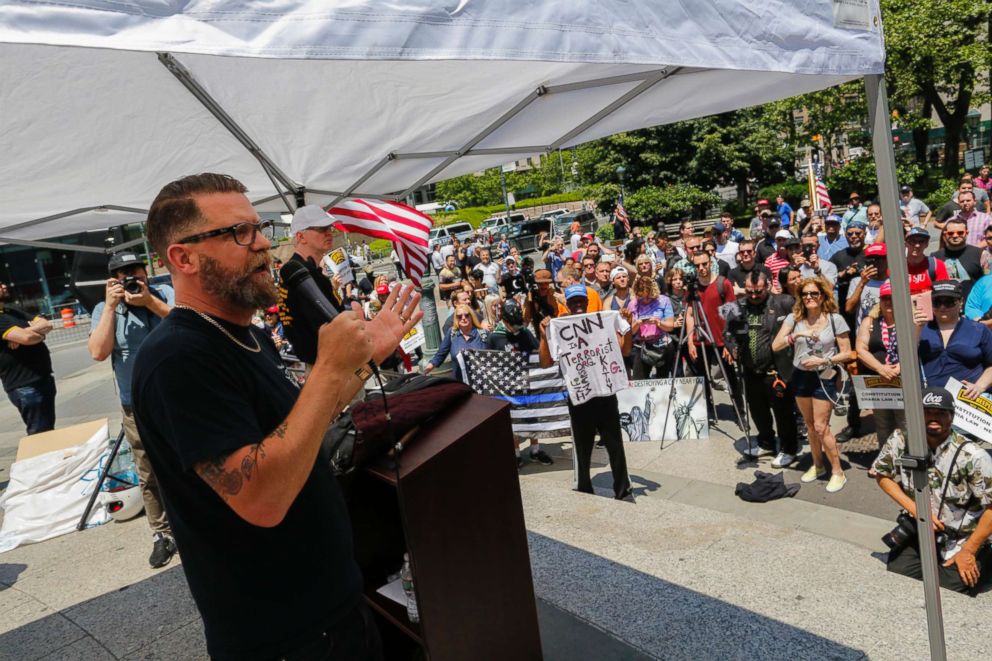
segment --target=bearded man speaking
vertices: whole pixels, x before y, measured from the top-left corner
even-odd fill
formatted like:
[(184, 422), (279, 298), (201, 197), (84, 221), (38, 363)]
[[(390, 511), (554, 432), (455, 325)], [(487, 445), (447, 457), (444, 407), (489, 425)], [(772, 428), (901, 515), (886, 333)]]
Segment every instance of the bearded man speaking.
[(302, 391), (285, 372), (278, 354), (264, 332), (250, 325), (253, 312), (276, 303), (276, 291), (270, 270), (271, 222), (260, 220), (241, 183), (229, 176), (209, 173), (185, 177), (165, 186), (152, 204), (146, 226), (150, 243), (166, 263), (173, 278), (176, 306), (142, 345), (136, 360), (132, 389), (135, 417), (159, 483), (189, 586), (204, 622), (208, 654), (217, 659), (320, 658), (375, 659), (381, 656), (377, 633), (361, 598), (362, 579), (354, 560), (348, 515), (341, 493), (326, 464), (316, 459), (327, 427), (363, 385), (356, 373), (371, 359), (379, 362), (393, 353), (403, 335), (420, 320), (419, 299), (410, 286), (392, 291), (373, 322), (366, 322), (358, 309), (344, 312), (320, 328), (316, 361)]

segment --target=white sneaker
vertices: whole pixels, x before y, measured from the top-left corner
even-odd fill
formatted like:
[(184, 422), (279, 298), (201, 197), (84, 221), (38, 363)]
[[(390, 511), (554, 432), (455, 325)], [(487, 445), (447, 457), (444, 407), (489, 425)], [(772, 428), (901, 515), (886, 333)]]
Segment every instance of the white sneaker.
[(775, 468), (786, 468), (796, 461), (795, 455), (789, 454), (781, 451), (771, 462), (771, 466)]

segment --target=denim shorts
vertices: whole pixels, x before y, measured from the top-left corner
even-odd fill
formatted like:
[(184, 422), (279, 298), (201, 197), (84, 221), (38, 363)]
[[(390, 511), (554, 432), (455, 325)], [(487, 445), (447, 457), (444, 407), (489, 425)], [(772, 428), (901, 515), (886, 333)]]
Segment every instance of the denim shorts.
[(821, 379), (819, 372), (796, 368), (793, 373), (792, 382), (796, 397), (810, 397), (826, 401), (836, 401), (838, 397), (836, 387), (836, 370), (831, 378), (827, 380)]

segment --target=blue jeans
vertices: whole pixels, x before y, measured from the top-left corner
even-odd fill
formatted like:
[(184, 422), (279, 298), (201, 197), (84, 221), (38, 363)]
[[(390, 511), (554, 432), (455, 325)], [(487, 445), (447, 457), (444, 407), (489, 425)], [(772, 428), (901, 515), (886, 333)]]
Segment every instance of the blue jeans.
[(18, 410), (26, 426), (28, 435), (46, 431), (53, 430), (55, 423), (55, 404), (56, 386), (54, 377), (50, 375), (47, 378), (35, 384), (14, 389), (7, 393), (9, 399)]

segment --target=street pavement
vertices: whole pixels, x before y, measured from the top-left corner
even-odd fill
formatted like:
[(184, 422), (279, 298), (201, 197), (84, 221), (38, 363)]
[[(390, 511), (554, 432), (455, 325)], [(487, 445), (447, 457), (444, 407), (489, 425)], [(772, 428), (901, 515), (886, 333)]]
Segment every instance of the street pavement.
[[(568, 437), (541, 443), (556, 458), (553, 467), (528, 462), (520, 477), (545, 659), (738, 659), (742, 658), (921, 659), (928, 655), (922, 584), (885, 572), (881, 536), (893, 526), (896, 508), (865, 473), (877, 445), (871, 435), (842, 446), (849, 483), (839, 494), (827, 495), (822, 482), (802, 486), (795, 498), (760, 504), (744, 503), (732, 493), (737, 482), (749, 482), (756, 467), (770, 472), (769, 457), (740, 464), (743, 435), (733, 422), (728, 399), (717, 392), (720, 421), (707, 440), (674, 442), (661, 450), (657, 443), (627, 443), (626, 450), (637, 503), (614, 502), (604, 450), (594, 451), (595, 497), (572, 491), (571, 441)], [(143, 516), (19, 548), (0, 556), (0, 659), (205, 658), (201, 627), (177, 560), (162, 570), (149, 569), (150, 534)], [(109, 363), (93, 364), (82, 343), (53, 350), (59, 393), (57, 402), (58, 426), (109, 416), (112, 432), (119, 428), (120, 412)], [(992, 616), (992, 595), (975, 599), (941, 592), (950, 659), (980, 658), (992, 654), (992, 644), (980, 625)], [(0, 408), (0, 482), (3, 488), (23, 427), (14, 408), (5, 400)], [(807, 452), (796, 467), (785, 471), (786, 482), (794, 483), (810, 462)]]

